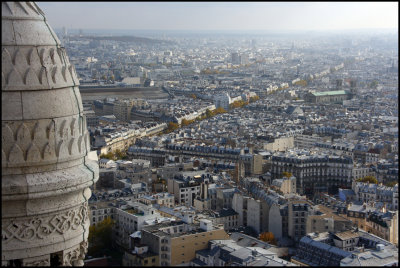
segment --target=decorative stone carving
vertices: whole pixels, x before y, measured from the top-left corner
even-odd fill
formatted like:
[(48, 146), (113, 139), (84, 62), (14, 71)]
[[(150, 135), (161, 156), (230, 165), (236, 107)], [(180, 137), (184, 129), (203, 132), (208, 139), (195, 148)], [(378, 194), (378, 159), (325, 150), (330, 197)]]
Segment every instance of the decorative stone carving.
[(83, 203), (79, 208), (60, 213), (55, 215), (22, 219), (8, 220), (2, 222), (2, 243), (5, 245), (15, 239), (24, 242), (41, 239), (44, 239), (55, 233), (64, 234), (71, 230), (75, 230), (88, 220), (88, 212), (87, 203)]
[(2, 53), (2, 59), (5, 64), (2, 69), (2, 90), (38, 90), (56, 87), (60, 88), (79, 85), (75, 69), (67, 60), (66, 53), (64, 48), (56, 48), (49, 46), (33, 47), (20, 47), (8, 46), (3, 48)]
[(39, 164), (39, 165), (55, 163), (71, 159), (71, 157), (80, 158), (87, 153), (86, 143), (82, 145), (82, 142), (88, 135), (86, 128), (79, 125), (85, 122), (80, 115), (72, 116), (54, 119), (49, 119), (22, 121), (2, 121), (2, 133), (3, 141), (7, 140), (2, 149), (5, 155), (5, 162), (3, 166), (13, 167), (14, 166), (29, 166)]
[(80, 245), (77, 246), (71, 249), (66, 250), (63, 255), (63, 259), (62, 264), (64, 266), (72, 266), (75, 261), (79, 261), (81, 253), (80, 249)]
[(39, 267), (46, 266), (50, 266), (50, 255), (44, 255), (46, 256), (42, 256), (31, 258), (23, 259), (22, 266), (30, 266)]
[(59, 256), (62, 264), (82, 266), (89, 232), (88, 201), (91, 194), (89, 187), (98, 180), (98, 165), (89, 154), (90, 146), (76, 72), (58, 38), (47, 22), (44, 14), (34, 2), (2, 2), (2, 145), (1, 149), (2, 159), (2, 264), (19, 263), (25, 266), (50, 266), (50, 256)]

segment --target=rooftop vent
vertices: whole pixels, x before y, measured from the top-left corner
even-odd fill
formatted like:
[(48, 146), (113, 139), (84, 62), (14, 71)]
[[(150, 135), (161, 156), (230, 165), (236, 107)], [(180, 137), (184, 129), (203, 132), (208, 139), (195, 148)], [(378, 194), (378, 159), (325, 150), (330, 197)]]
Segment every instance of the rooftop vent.
[(380, 251), (384, 250), (385, 246), (382, 244), (377, 244), (376, 247), (377, 250)]

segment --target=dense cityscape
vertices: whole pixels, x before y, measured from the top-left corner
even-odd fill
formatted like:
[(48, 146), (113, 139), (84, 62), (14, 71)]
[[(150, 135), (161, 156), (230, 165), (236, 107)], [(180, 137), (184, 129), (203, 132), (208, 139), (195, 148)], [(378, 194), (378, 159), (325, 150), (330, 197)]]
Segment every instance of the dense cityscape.
[[(56, 133), (71, 140), (70, 144), (55, 143), (57, 157), (69, 151), (68, 161), (73, 161), (70, 155), (87, 153), (81, 162), (90, 171), (73, 171), (76, 177), (79, 172), (93, 174), (92, 185), (80, 194), (88, 201), (87, 214), (90, 225), (84, 232), (88, 242), (77, 251), (85, 266), (398, 266), (398, 32), (365, 31), (339, 32), (254, 33), (154, 32), (142, 37), (108, 31), (91, 31), (64, 28), (53, 28), (68, 58), (72, 80), (66, 78), (65, 71), (50, 71), (55, 85), (65, 77), (76, 90), (67, 98), (82, 103), (73, 108), (84, 117), (61, 123), (54, 119), (55, 128), (43, 126), (47, 133)], [(19, 193), (22, 182), (8, 182), (21, 170), (9, 163), (18, 162), (15, 146), (5, 144), (6, 139), (19, 141), (23, 128), (3, 123), (3, 176), (2, 192)], [(16, 236), (21, 225), (3, 217), (3, 227), (3, 249)], [(12, 91), (12, 68), (4, 63), (5, 53), (3, 48), (3, 91)], [(67, 257), (51, 253), (48, 262), (36, 263), (53, 265), (59, 257), (63, 265), (79, 265), (72, 253)], [(11, 105), (3, 103), (3, 120), (18, 120), (11, 117)], [(36, 158), (30, 158), (30, 144), (22, 162), (30, 167)], [(46, 181), (55, 187), (67, 187), (67, 181), (55, 182), (49, 176)], [(81, 137), (81, 119), (87, 126), (87, 141)], [(1, 264), (13, 266), (17, 257), (4, 258)], [(30, 236), (27, 228), (23, 230), (20, 241)], [(30, 175), (26, 175), (27, 189), (43, 182), (30, 185)], [(40, 161), (48, 161), (45, 146)], [(31, 140), (37, 139), (35, 129), (32, 123)], [(7, 50), (14, 65), (19, 59)], [(83, 202), (71, 196), (68, 202)], [(64, 203), (53, 200), (55, 206), (62, 207)], [(43, 53), (37, 50), (43, 66)], [(54, 64), (54, 50), (49, 55)], [(70, 147), (77, 140), (79, 148)], [(31, 81), (27, 73), (23, 81)], [(56, 227), (59, 221), (50, 220)]]

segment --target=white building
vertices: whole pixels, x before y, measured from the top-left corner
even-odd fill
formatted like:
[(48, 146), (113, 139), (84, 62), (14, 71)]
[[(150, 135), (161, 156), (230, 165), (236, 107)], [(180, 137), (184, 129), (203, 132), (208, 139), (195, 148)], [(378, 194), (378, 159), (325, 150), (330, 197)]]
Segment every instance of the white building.
[(224, 93), (226, 94), (217, 95), (214, 99), (216, 109), (217, 108), (221, 107), (226, 110), (230, 109), (229, 108), (229, 104), (233, 102), (232, 101), (228, 93)]

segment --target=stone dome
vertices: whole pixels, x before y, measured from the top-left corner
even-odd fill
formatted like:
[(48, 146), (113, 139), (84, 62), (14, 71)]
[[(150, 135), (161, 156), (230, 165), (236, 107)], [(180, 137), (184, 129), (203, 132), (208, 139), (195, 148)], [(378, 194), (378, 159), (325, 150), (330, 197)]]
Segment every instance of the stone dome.
[(47, 22), (44, 14), (34, 2), (2, 2), (2, 183), (2, 266), (18, 263), (25, 266), (31, 265), (48, 266), (54, 258), (58, 259), (61, 265), (83, 265), (83, 259), (86, 252), (90, 221), (88, 215), (88, 200), (92, 194), (89, 188), (98, 180), (97, 154), (90, 151), (89, 136), (86, 125), (76, 72), (58, 38)]

